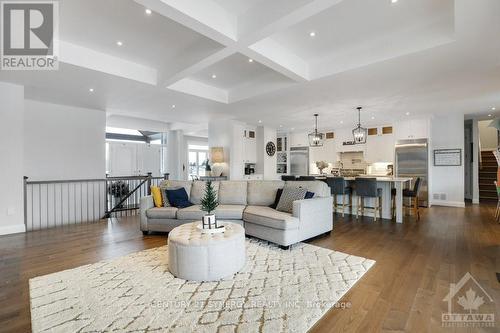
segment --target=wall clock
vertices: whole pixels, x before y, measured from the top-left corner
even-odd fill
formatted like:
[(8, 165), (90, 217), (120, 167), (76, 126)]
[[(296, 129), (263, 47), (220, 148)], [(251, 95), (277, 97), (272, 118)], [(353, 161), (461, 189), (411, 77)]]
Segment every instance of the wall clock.
[(274, 155), (276, 152), (276, 147), (274, 143), (274, 142), (269, 141), (266, 145), (266, 152), (268, 155), (269, 156), (274, 156)]

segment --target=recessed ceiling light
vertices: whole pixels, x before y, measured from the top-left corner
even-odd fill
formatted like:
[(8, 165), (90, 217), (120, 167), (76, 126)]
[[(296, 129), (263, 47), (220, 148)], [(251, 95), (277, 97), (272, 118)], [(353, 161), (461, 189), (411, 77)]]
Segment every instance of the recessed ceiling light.
[(251, 58), (249, 58), (248, 61), (249, 63), (253, 63), (254, 60)]
[(342, 121), (341, 119), (340, 124), (343, 124), (343, 120)]
[(262, 120), (258, 120), (258, 123), (262, 123)]
[(282, 126), (284, 125), (279, 125), (280, 128), (284, 127)]
[(391, 0), (391, 4), (392, 3), (394, 4), (398, 2), (398, 0)]
[(376, 118), (373, 116), (370, 118), (373, 120)]
[(147, 15), (151, 15), (152, 14), (152, 10), (148, 8), (147, 9), (146, 7), (145, 12)]
[(406, 116), (409, 116), (410, 114), (410, 112), (406, 112)]
[(496, 107), (492, 107), (491, 110), (494, 111), (496, 110)]
[(170, 107), (175, 108), (176, 108), (176, 105), (174, 104)]
[(493, 114), (488, 114), (488, 117), (491, 117), (492, 115)]
[(89, 88), (89, 92), (92, 92), (90, 93), (94, 92), (94, 88)]
[(315, 37), (316, 36), (316, 32), (312, 31), (309, 33), (310, 38), (311, 37)]
[(122, 46), (123, 44), (123, 42), (122, 41), (118, 41), (115, 43), (119, 46)]
[(211, 78), (212, 76), (212, 80), (213, 79), (217, 78), (217, 75), (216, 74), (212, 74)]

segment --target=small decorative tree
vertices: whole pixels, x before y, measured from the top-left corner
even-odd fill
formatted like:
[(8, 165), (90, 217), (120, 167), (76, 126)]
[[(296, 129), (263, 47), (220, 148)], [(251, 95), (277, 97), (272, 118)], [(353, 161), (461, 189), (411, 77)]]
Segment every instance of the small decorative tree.
[(216, 192), (211, 181), (206, 182), (206, 188), (204, 196), (201, 200), (201, 209), (207, 213), (203, 218), (203, 229), (210, 229), (217, 228), (216, 217), (212, 212), (214, 212), (216, 208), (219, 204), (217, 198)]

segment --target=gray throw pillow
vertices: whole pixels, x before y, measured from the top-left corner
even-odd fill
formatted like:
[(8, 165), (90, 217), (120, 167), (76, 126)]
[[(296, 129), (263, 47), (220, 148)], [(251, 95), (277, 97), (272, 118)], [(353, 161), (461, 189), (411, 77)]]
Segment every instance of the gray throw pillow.
[(276, 210), (289, 213), (293, 213), (293, 201), (298, 200), (304, 199), (307, 191), (307, 189), (302, 188), (288, 187), (284, 187), (283, 191), (277, 206)]

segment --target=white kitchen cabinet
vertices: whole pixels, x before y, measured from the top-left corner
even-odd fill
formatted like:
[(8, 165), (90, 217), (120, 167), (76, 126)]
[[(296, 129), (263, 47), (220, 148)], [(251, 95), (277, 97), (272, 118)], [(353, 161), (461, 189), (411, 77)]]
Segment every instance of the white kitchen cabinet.
[(398, 122), (394, 125), (395, 139), (398, 140), (408, 139), (412, 139), (429, 138), (429, 119), (425, 118), (421, 119), (413, 119), (403, 120)]
[(297, 133), (293, 133), (293, 132), (289, 134), (289, 146), (292, 147), (305, 147), (309, 145), (308, 140), (308, 134), (305, 132)]
[[(372, 135), (368, 136), (367, 140), (365, 153), (364, 158), (367, 163), (388, 162), (393, 162), (394, 158), (394, 135), (390, 134), (380, 134), (376, 135)], [(379, 129), (379, 133), (381, 133), (381, 129)]]
[(244, 137), (243, 142), (244, 140), (244, 151), (243, 162), (246, 163), (256, 163), (257, 161), (257, 148), (256, 139), (254, 136), (253, 138), (246, 136), (248, 137)]

